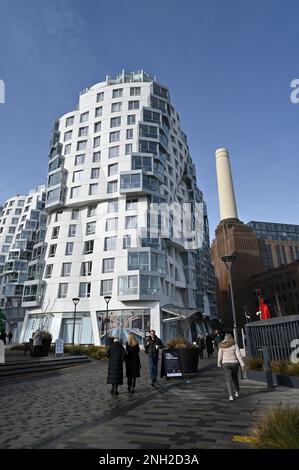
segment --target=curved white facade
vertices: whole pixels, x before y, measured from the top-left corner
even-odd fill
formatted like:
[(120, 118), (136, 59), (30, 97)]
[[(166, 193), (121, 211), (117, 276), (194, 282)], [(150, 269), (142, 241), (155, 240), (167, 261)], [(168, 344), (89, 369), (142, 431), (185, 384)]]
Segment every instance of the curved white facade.
[[(63, 337), (67, 343), (72, 340), (74, 311), (73, 298), (79, 297), (76, 319), (75, 342), (100, 344), (105, 341), (106, 295), (111, 295), (109, 306), (109, 334), (118, 335), (125, 339), (128, 331), (134, 331), (141, 342), (145, 330), (153, 328), (162, 336), (163, 306), (166, 306), (165, 317), (173, 316), (174, 324), (179, 316), (174, 309), (193, 309), (204, 314), (204, 293), (210, 301), (210, 308), (214, 306), (214, 287), (209, 261), (208, 232), (204, 202), (196, 184), (195, 168), (190, 156), (186, 137), (180, 127), (179, 116), (170, 102), (168, 90), (144, 72), (132, 73), (124, 72), (115, 78), (107, 77), (105, 82), (99, 83), (81, 93), (78, 109), (63, 116), (55, 123), (50, 145), (47, 197), (48, 225), (46, 237), (46, 265), (43, 279), (46, 285), (42, 307), (27, 314), (22, 334), (24, 340), (28, 340), (32, 333), (34, 316), (48, 316), (52, 338)], [(152, 203), (170, 205), (174, 203), (191, 203), (191, 224), (196, 222), (195, 203), (202, 204), (202, 233), (190, 234), (186, 237), (174, 237), (171, 225), (169, 236), (161, 236), (161, 216), (165, 227), (172, 224), (171, 217), (166, 221), (160, 213), (150, 215), (149, 210)], [(202, 245), (190, 249), (190, 239), (203, 239)], [(149, 222), (152, 230), (149, 236)]]

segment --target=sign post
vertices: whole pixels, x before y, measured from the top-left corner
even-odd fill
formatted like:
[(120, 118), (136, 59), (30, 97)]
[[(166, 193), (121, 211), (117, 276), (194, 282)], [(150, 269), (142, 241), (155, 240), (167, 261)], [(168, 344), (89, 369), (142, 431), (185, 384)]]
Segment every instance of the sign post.
[(180, 354), (179, 350), (175, 349), (165, 349), (162, 353), (162, 367), (161, 376), (166, 376), (167, 380), (169, 378), (182, 378), (183, 376), (181, 364)]
[(60, 338), (58, 338), (55, 342), (55, 356), (63, 356), (64, 354), (64, 341)]

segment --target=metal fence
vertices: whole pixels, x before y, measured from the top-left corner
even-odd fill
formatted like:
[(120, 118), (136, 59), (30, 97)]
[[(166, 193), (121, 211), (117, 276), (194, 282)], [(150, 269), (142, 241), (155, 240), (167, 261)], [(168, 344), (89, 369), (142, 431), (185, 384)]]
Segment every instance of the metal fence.
[(245, 326), (247, 349), (249, 357), (257, 357), (262, 356), (262, 348), (267, 346), (268, 348), (271, 361), (289, 360), (292, 351), (291, 342), (296, 339), (299, 339), (299, 315), (294, 315), (292, 316), (288, 316), (275, 318), (261, 321), (257, 321), (250, 323)]

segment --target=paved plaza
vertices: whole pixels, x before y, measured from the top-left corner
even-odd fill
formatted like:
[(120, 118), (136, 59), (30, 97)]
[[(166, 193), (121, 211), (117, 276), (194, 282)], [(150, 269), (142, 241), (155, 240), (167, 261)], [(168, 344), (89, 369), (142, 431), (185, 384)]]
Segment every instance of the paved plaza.
[(121, 387), (119, 396), (110, 396), (110, 386), (106, 385), (107, 362), (103, 360), (37, 376), (15, 377), (0, 381), (1, 405), (0, 448), (67, 448), (123, 449), (146, 448), (160, 449), (207, 448), (245, 448), (249, 445), (232, 442), (232, 435), (248, 435), (249, 429), (259, 413), (267, 407), (286, 403), (299, 404), (299, 390), (278, 387), (272, 392), (267, 392), (265, 384), (242, 380), (241, 397), (233, 402), (228, 402), (222, 369), (217, 369), (215, 359), (205, 359), (200, 362), (199, 373), (194, 377), (168, 381), (160, 380), (158, 389), (153, 389), (150, 384), (145, 354), (142, 352), (142, 378), (138, 380), (136, 394), (128, 394), (126, 386)]

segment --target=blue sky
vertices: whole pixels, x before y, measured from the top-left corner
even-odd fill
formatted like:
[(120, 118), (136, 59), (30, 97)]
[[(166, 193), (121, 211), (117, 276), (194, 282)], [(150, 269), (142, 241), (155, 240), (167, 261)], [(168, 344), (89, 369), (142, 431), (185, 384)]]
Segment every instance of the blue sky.
[(0, 0), (0, 77), (6, 84), (6, 104), (0, 104), (0, 201), (46, 182), (48, 144), (54, 119), (76, 107), (80, 90), (104, 79), (107, 74), (116, 74), (123, 69), (134, 70), (144, 69), (169, 87), (172, 100), (181, 116), (181, 123), (188, 137), (190, 150), (197, 167), (198, 184), (204, 193), (208, 208), (212, 239), (219, 217), (214, 152), (215, 148), (224, 146), (230, 149), (239, 216), (240, 220), (264, 220), (299, 224), (298, 215), (299, 204), (298, 191), (299, 104), (295, 105), (290, 102), (290, 82), (299, 76), (298, 48), (299, 40), (299, 4), (297, 0), (162, 0), (115, 0), (111, 2), (99, 0)]

